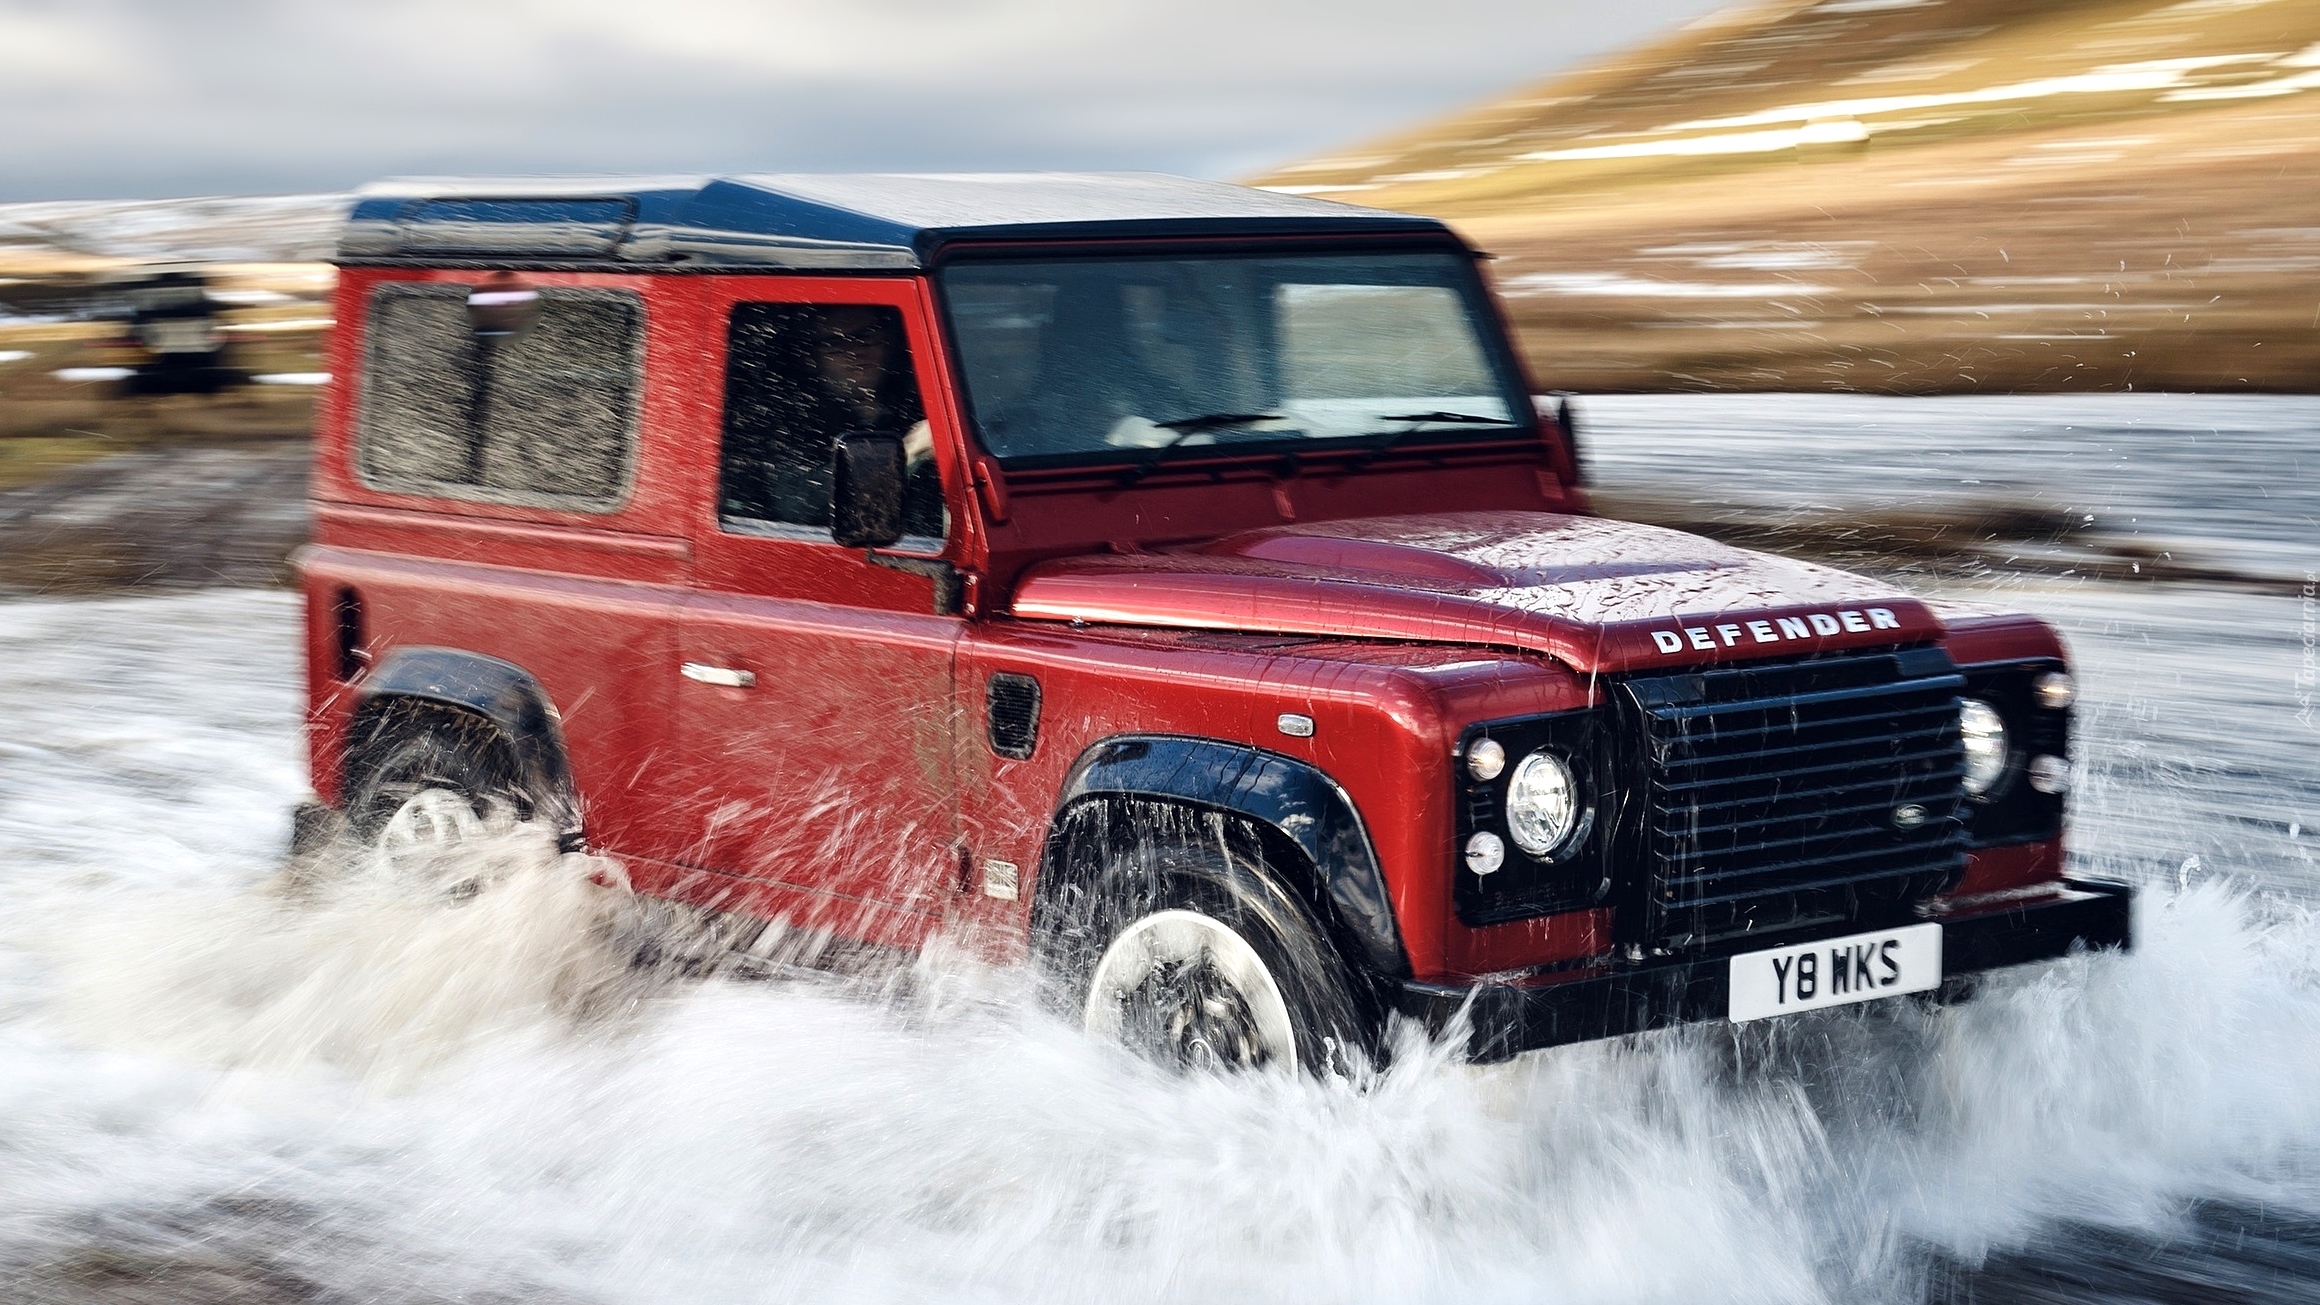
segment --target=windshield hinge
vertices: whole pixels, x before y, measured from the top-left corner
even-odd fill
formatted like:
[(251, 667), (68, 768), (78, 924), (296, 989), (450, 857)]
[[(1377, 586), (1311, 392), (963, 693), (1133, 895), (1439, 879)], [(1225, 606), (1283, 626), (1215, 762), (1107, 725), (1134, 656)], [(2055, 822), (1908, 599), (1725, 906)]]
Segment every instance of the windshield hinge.
[(887, 553), (868, 548), (865, 552), (866, 560), (874, 565), (901, 572), (924, 576), (933, 581), (932, 614), (945, 616), (959, 614), (964, 587), (963, 578), (956, 567), (944, 560)]

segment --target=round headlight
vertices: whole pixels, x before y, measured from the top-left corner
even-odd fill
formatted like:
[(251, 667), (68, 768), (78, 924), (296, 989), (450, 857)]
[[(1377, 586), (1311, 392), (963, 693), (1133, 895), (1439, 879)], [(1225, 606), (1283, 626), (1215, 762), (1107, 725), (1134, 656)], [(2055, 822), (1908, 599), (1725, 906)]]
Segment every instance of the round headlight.
[(2006, 726), (2000, 713), (1986, 702), (1971, 698), (1963, 700), (1960, 723), (1965, 755), (1964, 790), (1970, 796), (1979, 798), (1987, 795), (2005, 772), (2008, 754)]
[(1534, 857), (1545, 857), (1555, 852), (1571, 834), (1579, 816), (1576, 784), (1566, 763), (1544, 749), (1531, 753), (1516, 766), (1508, 788), (1506, 815), (1509, 833), (1520, 848)]

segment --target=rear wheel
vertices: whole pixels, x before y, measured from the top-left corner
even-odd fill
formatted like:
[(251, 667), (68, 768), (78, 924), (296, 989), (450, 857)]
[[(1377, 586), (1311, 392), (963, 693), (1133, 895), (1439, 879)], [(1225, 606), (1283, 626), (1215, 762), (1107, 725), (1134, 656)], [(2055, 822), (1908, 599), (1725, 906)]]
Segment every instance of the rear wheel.
[(1140, 834), (1119, 841), (1059, 921), (1051, 949), (1061, 960), (1086, 1030), (1164, 1066), (1201, 1071), (1284, 1069), (1325, 1075), (1349, 1073), (1368, 1063), (1376, 1048), (1375, 1019), (1358, 986), (1313, 913), (1266, 863), (1261, 845), (1245, 827), (1216, 817), (1197, 817), (1206, 830)]
[(488, 832), (495, 810), (488, 801), (481, 801), (462, 789), (450, 787), (422, 787), (411, 793), (396, 809), (381, 828), (374, 842), (389, 854), (428, 848), (449, 847), (476, 841)]
[(531, 814), (533, 805), (523, 789), (513, 757), (502, 738), (484, 726), (445, 715), (411, 720), (389, 734), (364, 758), (348, 794), (345, 811), (349, 829), (358, 841), (377, 851), (392, 870), (445, 879), (447, 890), (458, 896), (471, 895), (479, 887), (471, 871), (459, 865), (458, 853), (489, 837), (505, 833)]

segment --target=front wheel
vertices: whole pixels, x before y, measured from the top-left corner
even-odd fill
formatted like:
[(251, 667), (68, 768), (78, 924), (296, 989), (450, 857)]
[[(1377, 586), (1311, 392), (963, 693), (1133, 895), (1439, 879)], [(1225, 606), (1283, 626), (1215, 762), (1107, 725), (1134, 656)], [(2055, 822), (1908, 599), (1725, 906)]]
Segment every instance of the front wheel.
[(1280, 985), (1252, 945), (1224, 923), (1197, 911), (1171, 908), (1145, 916), (1124, 927), (1096, 963), (1083, 1009), (1083, 1027), (1095, 1036), (1123, 1044), (1160, 1063), (1201, 1070), (1233, 1070), (1277, 1066), (1295, 1070), (1300, 1063), (1294, 1022)]
[(1085, 1030), (1164, 1066), (1197, 1071), (1291, 1070), (1325, 1075), (1354, 1073), (1368, 1064), (1376, 1049), (1376, 1020), (1358, 985), (1311, 910), (1266, 863), (1254, 838), (1228, 822), (1216, 821), (1205, 833), (1135, 837), (1116, 847), (1099, 874), (1079, 890), (1054, 951), (1063, 956)]

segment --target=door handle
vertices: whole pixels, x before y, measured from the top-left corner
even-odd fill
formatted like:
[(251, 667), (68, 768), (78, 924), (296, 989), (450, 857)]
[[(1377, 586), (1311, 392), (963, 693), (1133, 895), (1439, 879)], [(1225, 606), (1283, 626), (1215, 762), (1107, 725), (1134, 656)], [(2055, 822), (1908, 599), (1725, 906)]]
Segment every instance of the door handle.
[(727, 687), (742, 688), (752, 688), (756, 681), (756, 676), (750, 671), (686, 661), (681, 667), (681, 672), (685, 677), (699, 682)]

